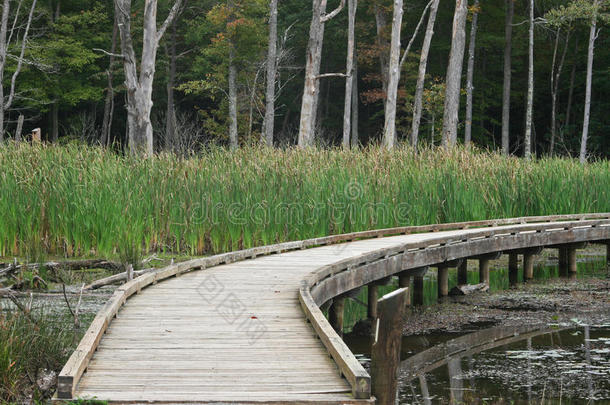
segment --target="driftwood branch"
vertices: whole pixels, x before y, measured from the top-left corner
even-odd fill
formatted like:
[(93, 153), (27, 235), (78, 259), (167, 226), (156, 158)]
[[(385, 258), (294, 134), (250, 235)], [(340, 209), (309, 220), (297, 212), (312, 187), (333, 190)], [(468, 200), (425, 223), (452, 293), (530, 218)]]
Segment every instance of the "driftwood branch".
[[(102, 287), (127, 281), (128, 276), (127, 272), (123, 272), (118, 274), (101, 279), (95, 281), (88, 285), (83, 288), (84, 291), (89, 291), (98, 289)], [(155, 268), (146, 269), (137, 271), (133, 271), (133, 276), (134, 278), (139, 276), (156, 270)]]
[(61, 269), (71, 271), (96, 268), (111, 270), (118, 270), (124, 267), (119, 263), (101, 259), (92, 259), (90, 260), (74, 260), (62, 262), (52, 262), (17, 265), (13, 264), (6, 268), (0, 270), (0, 276), (17, 271), (24, 270), (35, 270), (44, 267), (53, 271)]

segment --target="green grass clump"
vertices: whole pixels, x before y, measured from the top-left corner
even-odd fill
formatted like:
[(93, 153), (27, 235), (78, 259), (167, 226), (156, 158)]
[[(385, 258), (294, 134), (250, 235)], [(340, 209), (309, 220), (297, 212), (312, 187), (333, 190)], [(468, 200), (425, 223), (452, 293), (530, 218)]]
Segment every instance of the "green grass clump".
[(547, 159), (527, 161), (486, 152), (458, 148), (449, 152), (438, 149), (423, 150), (416, 154), (411, 148), (400, 148), (390, 152), (374, 147), (351, 151), (245, 148), (233, 151), (213, 147), (200, 155), (184, 158), (164, 153), (149, 159), (137, 159), (100, 148), (81, 146), (34, 146), (5, 144), (0, 150), (0, 255), (27, 255), (40, 246), (46, 254), (79, 255), (131, 256), (152, 251), (192, 254), (208, 254), (273, 243), (376, 228), (532, 215), (561, 214), (610, 211), (610, 162), (600, 161), (585, 165), (566, 159)]
[(41, 401), (49, 398), (56, 386), (45, 392), (40, 390), (37, 381), (42, 372), (59, 372), (71, 352), (77, 337), (74, 333), (65, 327), (65, 323), (40, 311), (32, 311), (26, 316), (16, 310), (4, 308), (0, 308), (0, 403), (18, 403), (28, 396), (36, 401)]

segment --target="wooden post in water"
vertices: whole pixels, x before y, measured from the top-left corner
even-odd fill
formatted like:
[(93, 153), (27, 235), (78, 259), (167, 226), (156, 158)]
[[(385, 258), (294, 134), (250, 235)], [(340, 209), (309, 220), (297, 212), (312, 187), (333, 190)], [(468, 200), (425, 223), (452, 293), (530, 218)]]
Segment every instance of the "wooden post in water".
[(486, 257), (483, 257), (479, 259), (479, 283), (485, 283), (488, 287), (490, 284), (490, 259)]
[(424, 275), (416, 275), (413, 279), (413, 304), (421, 307), (424, 303)]
[(509, 269), (508, 267), (509, 273), (509, 282), (510, 286), (515, 286), (518, 282), (518, 254), (516, 253), (510, 253), (509, 256)]
[(571, 278), (575, 278), (577, 274), (577, 267), (576, 252), (576, 248), (577, 247), (571, 246), (567, 248), (567, 258), (568, 276)]
[(396, 399), (398, 379), (398, 368), (400, 361), (403, 321), (409, 292), (408, 288), (401, 288), (385, 296), (378, 301), (379, 317), (373, 325), (374, 338), (371, 353), (371, 369), (372, 395), (376, 397), (378, 405), (394, 405)]
[(460, 285), (464, 285), (468, 284), (468, 277), (467, 279), (468, 273), (468, 261), (467, 259), (463, 259), (463, 260), (458, 267), (458, 275), (457, 284)]
[[(404, 273), (399, 273), (399, 288), (410, 288), (411, 280), (411, 274), (406, 272), (402, 272)], [(407, 298), (407, 302), (406, 304), (407, 306), (411, 305), (411, 294), (409, 293)]]
[(329, 322), (333, 328), (339, 336), (343, 337), (344, 313), (345, 297), (336, 297), (333, 302), (329, 310)]
[(378, 284), (374, 283), (369, 284), (367, 289), (368, 291), (367, 314), (367, 317), (372, 320), (377, 319), (378, 295)]
[(446, 264), (438, 265), (437, 287), (438, 285), (438, 299), (448, 296), (448, 271), (449, 269)]
[(523, 275), (524, 281), (528, 281), (533, 279), (534, 271), (533, 273), (534, 267), (534, 260), (535, 254), (531, 251), (526, 251), (523, 255)]
[(562, 247), (558, 248), (558, 260), (559, 276), (562, 277), (567, 277), (568, 275), (568, 257), (567, 248), (565, 247)]

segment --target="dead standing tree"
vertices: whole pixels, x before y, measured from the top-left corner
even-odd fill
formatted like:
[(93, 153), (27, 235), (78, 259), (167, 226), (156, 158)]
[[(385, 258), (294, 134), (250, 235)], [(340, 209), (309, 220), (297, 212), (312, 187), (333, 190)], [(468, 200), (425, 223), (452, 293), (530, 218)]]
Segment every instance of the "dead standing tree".
[(150, 156), (153, 152), (153, 130), (151, 120), (153, 82), (154, 82), (156, 59), (160, 41), (169, 26), (175, 18), (182, 4), (182, 0), (176, 0), (166, 19), (159, 29), (157, 29), (157, 0), (145, 0), (143, 19), (143, 41), (139, 74), (137, 59), (133, 44), (131, 24), (131, 0), (115, 0), (114, 4), (121, 42), (122, 57), (125, 74), (125, 83), (127, 91), (128, 133), (129, 148), (132, 154)]
[[(343, 8), (346, 0), (342, 0), (338, 7), (330, 13), (326, 14), (327, 0), (313, 0), (313, 14), (310, 29), (309, 39), (306, 58), (305, 81), (302, 102), (298, 142), (298, 146), (303, 148), (313, 146), (315, 136), (314, 131), (316, 123), (316, 113), (319, 96), (320, 67), (325, 24), (337, 15)], [(331, 74), (337, 76), (339, 74)]]
[[(10, 29), (9, 24), (11, 9), (11, 0), (4, 0), (0, 24), (0, 143), (4, 142), (5, 122), (5, 112), (10, 109), (15, 99), (16, 81), (21, 71), (23, 65), (25, 52), (28, 43), (28, 39), (30, 30), (37, 1), (33, 0), (25, 23), (25, 27), (19, 26), (19, 21), (20, 11), (23, 4), (23, 0), (18, 1), (15, 14)], [(13, 57), (17, 60), (17, 64), (11, 78), (8, 94), (5, 93), (3, 82), (6, 65), (9, 49), (13, 35), (17, 38), (22, 29), (21, 43), (19, 47), (19, 55)]]

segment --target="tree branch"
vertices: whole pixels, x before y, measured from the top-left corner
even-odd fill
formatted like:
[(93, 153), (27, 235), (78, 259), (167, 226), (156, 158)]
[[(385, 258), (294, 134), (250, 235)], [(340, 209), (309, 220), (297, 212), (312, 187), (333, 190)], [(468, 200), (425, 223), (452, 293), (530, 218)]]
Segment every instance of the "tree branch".
[(16, 84), (16, 80), (21, 70), (29, 31), (33, 17), (34, 12), (37, 0), (33, 0), (32, 4), (28, 18), (27, 24), (24, 32), (23, 37), (20, 55), (17, 67), (11, 78), (11, 86), (10, 90), (9, 97), (5, 105), (5, 109), (10, 108), (14, 98), (15, 88)]
[(103, 53), (108, 56), (112, 57), (116, 57), (122, 59), (124, 59), (124, 55), (122, 54), (118, 54), (110, 52), (107, 51), (99, 48), (93, 48), (92, 50), (94, 51)]
[(426, 6), (422, 13), (421, 17), (407, 46), (400, 61), (399, 67), (400, 65), (401, 69), (406, 60), (406, 58), (415, 39), (420, 29), (426, 15), (434, 0), (431, 0)]
[(317, 79), (319, 79), (331, 77), (338, 77), (347, 78), (348, 76), (347, 74), (341, 73), (327, 73), (325, 74), (318, 75), (314, 78)]
[(335, 16), (341, 12), (345, 5), (345, 0), (341, 0), (341, 2), (337, 8), (330, 13), (320, 17), (321, 24), (322, 23), (324, 23), (330, 20), (335, 17)]
[(168, 16), (162, 25), (159, 29), (156, 36), (157, 41), (160, 41), (168, 27), (181, 12), (182, 0), (176, 0), (176, 2), (170, 11)]

